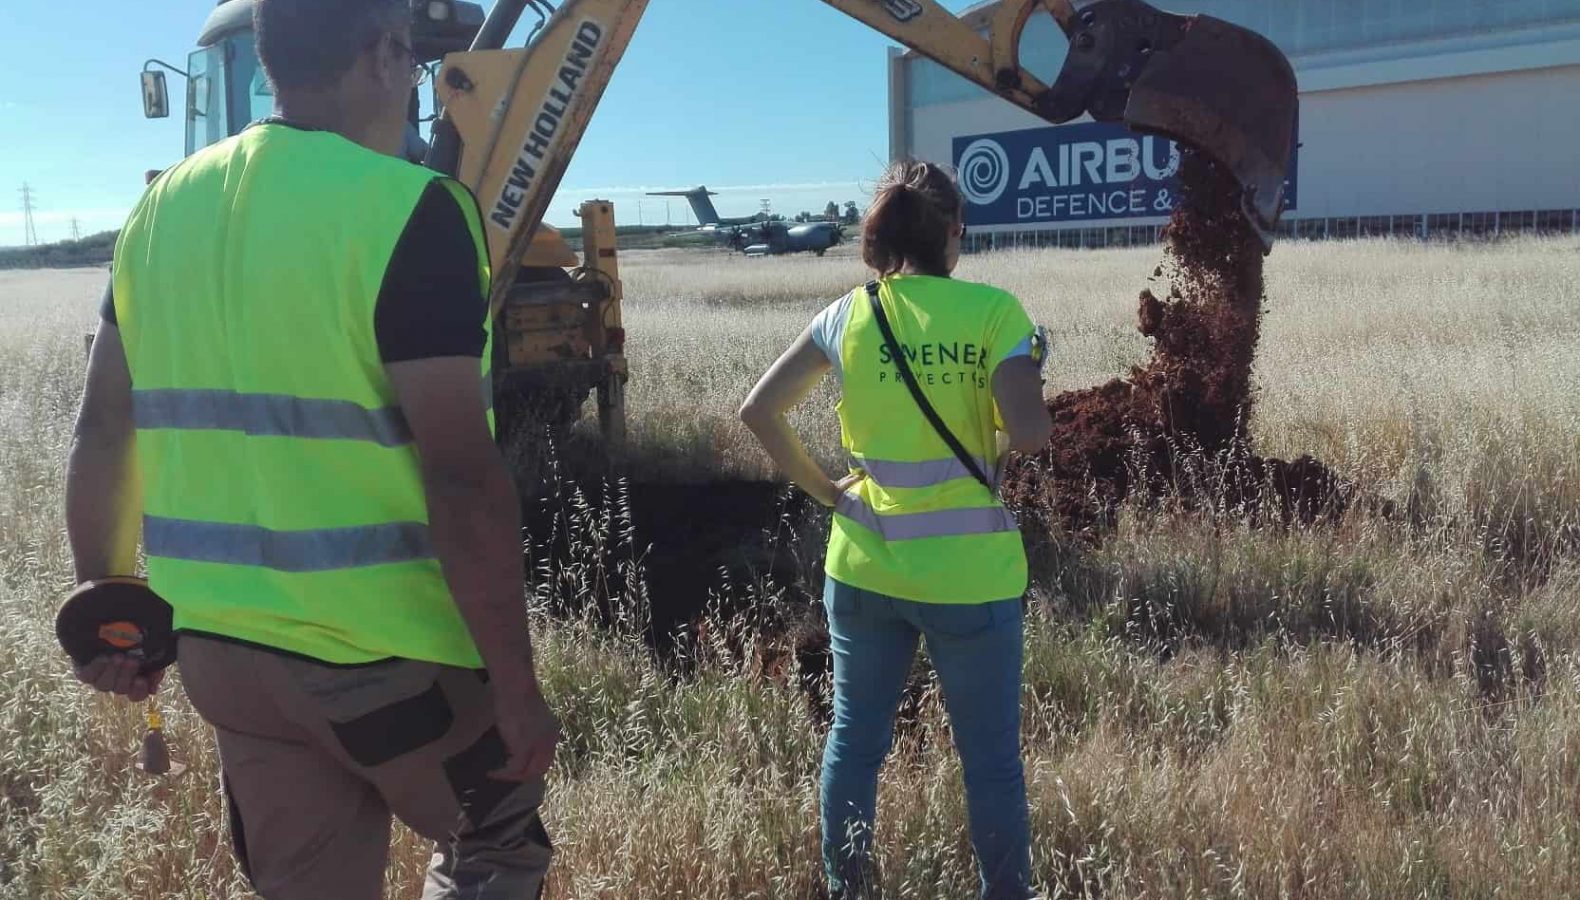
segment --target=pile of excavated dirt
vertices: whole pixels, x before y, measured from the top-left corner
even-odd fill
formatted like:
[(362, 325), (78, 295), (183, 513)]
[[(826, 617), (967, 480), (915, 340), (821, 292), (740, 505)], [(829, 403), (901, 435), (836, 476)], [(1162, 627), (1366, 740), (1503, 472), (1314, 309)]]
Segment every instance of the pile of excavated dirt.
[(1165, 232), (1166, 261), (1153, 274), (1170, 285), (1165, 298), (1143, 290), (1138, 310), (1139, 331), (1154, 341), (1151, 357), (1125, 377), (1097, 387), (1059, 394), (1049, 402), (1055, 430), (1045, 451), (1011, 461), (1006, 474), (1004, 497), (1022, 513), (1074, 531), (1089, 531), (1110, 523), (1121, 501), (1171, 498), (1291, 522), (1343, 515), (1351, 489), (1321, 463), (1307, 456), (1291, 462), (1252, 455), (1246, 429), (1253, 403), (1251, 377), (1264, 296), (1262, 243), (1240, 211), (1240, 188), (1231, 176), (1201, 154), (1187, 153), (1181, 171), (1181, 199)]

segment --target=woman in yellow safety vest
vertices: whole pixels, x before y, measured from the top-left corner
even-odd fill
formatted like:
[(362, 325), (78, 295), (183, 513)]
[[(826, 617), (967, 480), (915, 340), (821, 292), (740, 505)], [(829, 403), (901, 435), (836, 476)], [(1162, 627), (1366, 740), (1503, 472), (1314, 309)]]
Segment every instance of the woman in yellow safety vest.
[[(1030, 844), (1019, 738), (1022, 653), (1022, 598), (1026, 585), (1026, 561), (1017, 524), (995, 495), (996, 474), (1005, 447), (1029, 453), (1047, 444), (1052, 426), (1040, 391), (1043, 339), (1015, 296), (994, 287), (951, 279), (964, 232), (962, 195), (949, 171), (931, 163), (908, 161), (892, 165), (881, 179), (863, 225), (862, 258), (879, 276), (825, 308), (762, 378), (743, 405), (741, 416), (779, 468), (813, 498), (834, 510), (826, 567), (825, 596), (834, 660), (834, 716), (822, 770), (823, 860), (834, 897), (863, 897), (875, 886), (870, 859), (878, 770), (892, 743), (893, 718), (920, 639), (924, 637), (943, 692), (964, 770), (971, 836), (980, 867), (983, 899), (1030, 897)], [(840, 380), (839, 416), (850, 473), (834, 480), (815, 462), (784, 418), (831, 369)]]

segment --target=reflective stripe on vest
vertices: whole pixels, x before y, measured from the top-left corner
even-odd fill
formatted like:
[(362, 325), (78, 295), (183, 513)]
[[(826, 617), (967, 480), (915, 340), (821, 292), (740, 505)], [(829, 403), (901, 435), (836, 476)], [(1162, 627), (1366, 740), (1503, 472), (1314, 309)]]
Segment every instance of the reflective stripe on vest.
[[(850, 458), (850, 466), (865, 472), (877, 483), (885, 488), (922, 488), (931, 487), (959, 479), (974, 479), (974, 475), (957, 457), (913, 462), (888, 461), (862, 457), (853, 454)], [(973, 458), (982, 472), (991, 473), (994, 467), (985, 459), (979, 456)]]
[(269, 394), (247, 394), (224, 390), (192, 389), (133, 390), (133, 418), (138, 429), (233, 430), (254, 436), (274, 436), (315, 439), (339, 439), (369, 441), (389, 448), (411, 443), (412, 437), (404, 417), (398, 407), (369, 409), (349, 401), (304, 398)]
[(428, 527), (421, 523), (403, 522), (354, 527), (288, 531), (276, 531), (257, 526), (196, 521), (144, 516), (144, 539), (149, 555), (180, 560), (261, 567), (283, 572), (311, 572), (364, 567), (433, 558)]
[(880, 535), (887, 541), (903, 541), (930, 538), (1017, 532), (1018, 525), (1011, 514), (1003, 506), (958, 508), (923, 512), (880, 515), (854, 494), (846, 492), (836, 502), (835, 512)]
[[(412, 436), (403, 414), (397, 406), (369, 409), (349, 401), (293, 397), (288, 395), (254, 394), (208, 389), (157, 389), (132, 391), (134, 424), (138, 429), (174, 429), (235, 431), (255, 436), (276, 436), (316, 439), (343, 439), (369, 441), (389, 448), (411, 443)], [(485, 411), (493, 410), (494, 393), (491, 373), (482, 376), (481, 394)]]

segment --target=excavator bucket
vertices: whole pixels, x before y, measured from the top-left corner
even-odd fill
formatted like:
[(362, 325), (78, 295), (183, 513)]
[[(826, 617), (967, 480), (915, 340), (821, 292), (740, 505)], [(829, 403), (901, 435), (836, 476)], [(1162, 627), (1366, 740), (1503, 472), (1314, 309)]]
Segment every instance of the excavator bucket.
[(1285, 180), (1297, 137), (1298, 89), (1291, 63), (1271, 41), (1250, 30), (1209, 16), (1183, 16), (1164, 12), (1138, 0), (1051, 0), (1055, 15), (1072, 43), (1061, 75), (1037, 104), (1045, 114), (1065, 121), (1086, 110), (1098, 121), (1121, 121), (1139, 131), (1168, 136), (1211, 157), (1227, 168), (1242, 186), (1244, 211), (1268, 247), (1284, 207)]
[(1294, 73), (1286, 58), (1269, 40), (1245, 29), (1205, 16), (1196, 18), (1179, 45), (1155, 57), (1133, 86), (1124, 121), (1137, 130), (1161, 133), (1202, 150), (1228, 168), (1242, 185), (1244, 210), (1267, 242), (1282, 213), (1288, 166), (1294, 150), (1298, 99)]

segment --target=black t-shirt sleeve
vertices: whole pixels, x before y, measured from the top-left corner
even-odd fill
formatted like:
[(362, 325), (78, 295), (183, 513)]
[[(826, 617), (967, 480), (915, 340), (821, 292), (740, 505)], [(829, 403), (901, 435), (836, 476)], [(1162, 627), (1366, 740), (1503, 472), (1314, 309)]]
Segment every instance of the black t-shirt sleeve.
[(385, 364), (445, 356), (481, 357), (486, 344), (487, 299), (479, 270), (478, 252), (465, 216), (455, 196), (437, 180), (426, 188), (398, 241), (386, 270), (375, 308), (374, 327), (381, 358)]
[(114, 303), (113, 288), (113, 278), (106, 285), (100, 307), (100, 316), (103, 321), (112, 325), (118, 325)]

